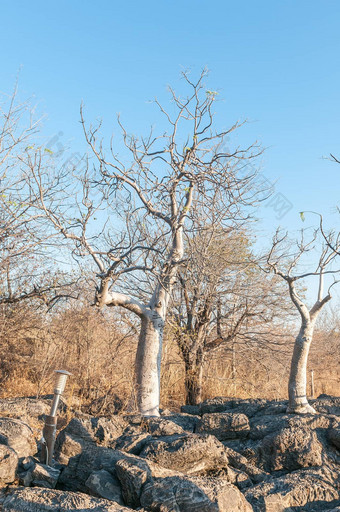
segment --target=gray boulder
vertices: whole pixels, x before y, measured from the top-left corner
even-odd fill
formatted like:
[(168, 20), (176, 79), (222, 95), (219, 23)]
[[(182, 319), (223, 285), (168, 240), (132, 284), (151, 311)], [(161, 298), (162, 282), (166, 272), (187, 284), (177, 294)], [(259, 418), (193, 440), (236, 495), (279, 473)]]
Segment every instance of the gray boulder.
[(164, 467), (187, 474), (204, 474), (210, 471), (226, 467), (228, 460), (226, 456), (224, 446), (214, 436), (208, 435), (190, 434), (192, 435), (176, 436), (152, 440), (140, 455)]
[(284, 428), (277, 433), (265, 437), (260, 448), (260, 459), (263, 464), (264, 468), (268, 471), (284, 470), (291, 471), (312, 466), (322, 466), (322, 446), (313, 430), (305, 427), (296, 427), (294, 428)]
[(337, 397), (323, 394), (319, 396), (316, 400), (314, 400), (312, 404), (315, 409), (320, 413), (325, 414), (340, 416), (340, 397)]
[(223, 479), (210, 477), (190, 477), (189, 480), (194, 483), (203, 490), (205, 494), (209, 497), (212, 502), (217, 504), (219, 511), (252, 512), (252, 508), (249, 502), (245, 498), (243, 494), (233, 485)]
[(229, 483), (220, 479), (212, 478), (173, 476), (148, 481), (142, 488), (140, 500), (142, 506), (151, 511), (174, 512), (251, 512), (252, 508), (242, 494), (236, 487)]
[(124, 505), (121, 489), (120, 483), (117, 478), (107, 471), (102, 469), (102, 470), (93, 471), (88, 478), (85, 483), (86, 486), (90, 493), (95, 496), (117, 502), (119, 504)]
[(23, 420), (28, 423), (32, 422), (36, 423), (38, 420), (42, 425), (45, 417), (50, 411), (50, 401), (48, 400), (21, 397), (19, 398), (4, 398), (0, 399), (0, 416), (9, 417)]
[(128, 506), (136, 507), (140, 506), (140, 499), (143, 487), (146, 482), (151, 481), (156, 478), (163, 478), (177, 476), (181, 474), (179, 473), (162, 467), (150, 461), (141, 458), (128, 456), (129, 457), (121, 457), (115, 464), (114, 469), (121, 484), (123, 497), (125, 502)]
[(31, 428), (27, 424), (22, 421), (17, 419), (0, 417), (0, 443), (11, 447), (17, 454), (19, 458), (34, 455), (37, 451), (37, 445)]
[(134, 508), (142, 506), (151, 511), (224, 511), (229, 509), (224, 507), (228, 502), (231, 510), (246, 512), (252, 510), (239, 490), (223, 478), (188, 477), (178, 472), (167, 469), (157, 465), (148, 460), (144, 460), (136, 457), (125, 459), (119, 460), (116, 465), (116, 472), (121, 483), (124, 500), (127, 505)]
[(200, 405), (183, 405), (185, 406), (181, 406), (181, 412), (186, 414), (195, 415), (199, 416), (201, 412), (201, 408)]
[(120, 459), (116, 465), (116, 472), (119, 480), (120, 480), (122, 488), (122, 492), (125, 503), (129, 506), (135, 508), (141, 505), (140, 500), (143, 486), (147, 481), (152, 479), (152, 474), (149, 466), (146, 461), (141, 461), (134, 459)]
[(217, 512), (220, 510), (217, 503), (212, 502), (205, 492), (198, 486), (194, 483), (183, 478), (175, 476), (149, 482), (144, 485), (141, 495), (140, 501), (142, 506), (151, 511), (164, 512)]
[(246, 415), (238, 413), (210, 413), (203, 415), (196, 428), (196, 432), (201, 433), (211, 434), (221, 441), (229, 439), (244, 438), (248, 436), (250, 429), (248, 418)]
[(102, 417), (98, 418), (93, 417), (83, 414), (81, 417), (73, 418), (67, 426), (61, 431), (57, 437), (55, 449), (55, 454), (58, 461), (63, 464), (67, 464), (70, 458), (80, 454), (84, 448), (90, 444), (98, 444), (102, 446), (115, 448), (117, 438), (121, 436), (128, 424), (121, 416), (113, 416), (111, 419)]
[(44, 464), (42, 464), (31, 458), (31, 464), (27, 463), (28, 467), (26, 471), (20, 473), (20, 479), (24, 486), (36, 486), (51, 489), (55, 489), (61, 471), (57, 469)]
[(160, 417), (158, 418), (156, 417), (146, 418), (144, 424), (146, 429), (152, 436), (156, 437), (165, 436), (169, 436), (177, 434), (183, 434), (184, 432), (183, 428), (179, 425), (173, 421)]
[(16, 453), (13, 449), (8, 446), (4, 445), (0, 445), (0, 486), (4, 484), (11, 483), (16, 479), (16, 473), (18, 465), (18, 457)]
[(227, 397), (215, 397), (206, 400), (200, 404), (200, 414), (218, 413), (230, 411), (232, 408), (234, 399)]
[[(228, 461), (228, 465), (236, 469), (242, 473), (242, 474), (246, 474), (253, 483), (258, 483), (269, 478), (269, 474), (258, 468), (253, 464), (249, 463), (248, 459), (237, 452), (228, 447), (225, 447), (225, 452)], [(241, 482), (242, 488), (244, 485), (242, 477)]]
[(2, 506), (2, 512), (47, 512), (56, 511), (61, 512), (78, 510), (84, 512), (88, 512), (92, 510), (96, 512), (119, 512), (132, 511), (130, 509), (108, 500), (95, 498), (81, 493), (76, 493), (45, 489), (33, 488), (24, 488), (16, 490), (6, 497)]
[(250, 429), (249, 438), (252, 440), (260, 440), (270, 434), (274, 433), (278, 431), (282, 428), (288, 426), (290, 417), (289, 415), (283, 415), (266, 415), (260, 416), (250, 419)]
[(238, 399), (226, 397), (215, 397), (207, 400), (200, 405), (200, 414), (228, 412), (244, 414), (249, 418), (254, 416), (260, 413), (265, 414), (265, 409), (272, 403), (264, 399)]
[(340, 450), (340, 425), (330, 429), (328, 433), (329, 440), (331, 441), (334, 446)]
[(60, 486), (65, 490), (87, 492), (88, 490), (86, 483), (92, 472), (104, 469), (114, 475), (115, 475), (115, 466), (118, 460), (128, 456), (120, 451), (104, 447), (98, 446), (94, 444), (88, 444), (80, 454), (70, 458), (68, 464), (61, 474), (59, 481)]
[(300, 507), (293, 510), (307, 510), (307, 507), (314, 512), (319, 511), (323, 511), (327, 509), (327, 504), (339, 499), (339, 493), (334, 484), (334, 476), (329, 471), (321, 469), (299, 470), (298, 471), (273, 479), (268, 482), (264, 482), (244, 491), (245, 498), (251, 503), (255, 512), (287, 512), (291, 510), (291, 507)]
[(138, 455), (152, 438), (152, 436), (146, 432), (143, 432), (138, 428), (132, 426), (128, 426), (122, 435), (116, 440), (115, 447), (116, 449), (125, 451), (132, 454)]
[(198, 415), (173, 413), (166, 415), (162, 415), (162, 419), (168, 420), (176, 424), (180, 427), (185, 431), (191, 433), (195, 432), (196, 426), (199, 420), (200, 420), (200, 416)]

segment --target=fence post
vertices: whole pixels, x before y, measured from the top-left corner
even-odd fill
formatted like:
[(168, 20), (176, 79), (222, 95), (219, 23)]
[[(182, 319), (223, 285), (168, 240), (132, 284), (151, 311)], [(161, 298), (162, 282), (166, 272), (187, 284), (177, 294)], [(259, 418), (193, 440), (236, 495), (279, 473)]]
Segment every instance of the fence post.
[(311, 370), (311, 398), (314, 398), (315, 394), (314, 381), (314, 370)]

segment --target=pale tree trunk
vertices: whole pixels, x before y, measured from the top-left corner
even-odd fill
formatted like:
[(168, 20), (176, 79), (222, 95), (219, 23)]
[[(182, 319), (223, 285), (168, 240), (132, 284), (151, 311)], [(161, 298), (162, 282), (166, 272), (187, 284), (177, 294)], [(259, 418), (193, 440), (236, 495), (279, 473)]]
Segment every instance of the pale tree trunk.
[(108, 281), (103, 281), (101, 288), (97, 293), (97, 300), (96, 304), (100, 307), (104, 305), (124, 307), (139, 316), (141, 320), (141, 326), (135, 362), (137, 394), (137, 405), (140, 413), (144, 416), (159, 416), (160, 386), (160, 373), (162, 349), (163, 334), (165, 318), (169, 299), (169, 293), (162, 286), (157, 285), (155, 292), (148, 306), (140, 303), (134, 299), (122, 293), (112, 292), (108, 292)]
[(136, 357), (136, 368), (137, 396), (139, 411), (143, 416), (159, 416), (160, 390), (160, 377), (161, 363), (164, 320), (158, 312), (154, 311), (149, 314), (143, 316), (141, 320), (141, 328)]
[(307, 396), (307, 367), (308, 357), (313, 335), (314, 325), (314, 321), (309, 320), (302, 323), (299, 333), (295, 341), (291, 365), (288, 390), (289, 390), (289, 404), (287, 412), (291, 412), (303, 414), (308, 413), (316, 413), (315, 409), (308, 403)]
[(170, 295), (174, 282), (177, 270), (177, 264), (181, 259), (183, 255), (183, 249), (182, 228), (180, 227), (176, 232), (174, 237), (172, 250), (171, 254), (158, 283), (149, 304), (144, 310), (141, 316), (141, 328), (136, 357), (136, 364), (137, 396), (139, 412), (144, 416), (159, 416), (161, 370), (161, 366), (163, 335), (164, 327)]
[(319, 279), (319, 284), (318, 299), (310, 310), (297, 294), (293, 279), (288, 280), (290, 296), (301, 317), (301, 327), (298, 336), (296, 337), (291, 364), (290, 374), (288, 387), (289, 401), (287, 412), (301, 414), (316, 413), (315, 409), (308, 403), (307, 394), (307, 366), (309, 351), (313, 336), (314, 327), (318, 316), (324, 306), (331, 298), (330, 292), (322, 299), (323, 285), (323, 273), (321, 272)]
[[(172, 248), (170, 255), (163, 267), (150, 302), (146, 305), (125, 294), (109, 291), (110, 281), (110, 276), (106, 275), (102, 280), (101, 286), (96, 295), (96, 305), (101, 306), (105, 305), (112, 306), (121, 306), (131, 311), (139, 316), (141, 320), (141, 327), (135, 362), (137, 393), (137, 406), (142, 416), (159, 416), (160, 394), (160, 380), (163, 334), (165, 320), (171, 291), (173, 287), (177, 271), (177, 267), (183, 256), (183, 228), (181, 224), (174, 229)], [(187, 210), (186, 210), (181, 222), (183, 223)]]

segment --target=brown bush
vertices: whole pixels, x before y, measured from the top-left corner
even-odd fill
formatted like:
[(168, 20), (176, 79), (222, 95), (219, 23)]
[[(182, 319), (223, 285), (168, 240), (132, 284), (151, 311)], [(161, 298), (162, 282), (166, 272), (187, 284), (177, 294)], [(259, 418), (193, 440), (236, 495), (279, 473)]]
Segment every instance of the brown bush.
[[(138, 327), (133, 324), (128, 316), (119, 316), (119, 311), (102, 310), (77, 303), (70, 304), (67, 308), (48, 314), (32, 304), (23, 303), (9, 306), (0, 306), (0, 349), (2, 355), (0, 365), (0, 396), (39, 396), (53, 391), (53, 370), (64, 367), (74, 375), (69, 381), (66, 392), (69, 398), (93, 414), (112, 413), (121, 408), (135, 409), (134, 364)], [(270, 343), (264, 340), (251, 343), (247, 340), (237, 339), (232, 346), (225, 346), (210, 354), (204, 365), (203, 399), (215, 396), (281, 398), (287, 397), (287, 385), (294, 330), (284, 334), (284, 343)], [(334, 315), (324, 321), (315, 335), (310, 356), (310, 369), (314, 369), (315, 393), (340, 394), (339, 362), (340, 323)], [(162, 365), (161, 407), (176, 409), (185, 401), (184, 376), (184, 364), (175, 341), (169, 328), (165, 337)]]

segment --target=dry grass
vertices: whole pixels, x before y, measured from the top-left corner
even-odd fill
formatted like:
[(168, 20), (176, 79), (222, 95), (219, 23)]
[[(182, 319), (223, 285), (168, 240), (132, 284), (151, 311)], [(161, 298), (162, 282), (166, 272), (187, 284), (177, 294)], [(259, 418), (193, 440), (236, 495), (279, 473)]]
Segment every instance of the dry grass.
[[(136, 406), (134, 382), (134, 357), (137, 343), (136, 332), (130, 322), (124, 324), (114, 315), (91, 308), (71, 308), (48, 319), (41, 317), (22, 306), (9, 314), (1, 312), (6, 321), (2, 326), (0, 345), (2, 356), (0, 367), (0, 397), (37, 396), (53, 392), (53, 369), (64, 368), (73, 373), (66, 391), (69, 402), (94, 414), (112, 413), (119, 409), (135, 410)], [(207, 356), (204, 368), (203, 399), (215, 396), (246, 397), (286, 398), (288, 377), (293, 338), (288, 336), (286, 345), (279, 346), (267, 344), (257, 345), (235, 344), (234, 372), (230, 347), (226, 347)], [(340, 395), (339, 350), (340, 339), (337, 331), (321, 329), (316, 333), (310, 359), (310, 368), (314, 370), (315, 394), (325, 393)], [(161, 404), (163, 408), (178, 409), (185, 401), (184, 376), (184, 365), (175, 341), (171, 336), (167, 336), (164, 347), (162, 370)]]

